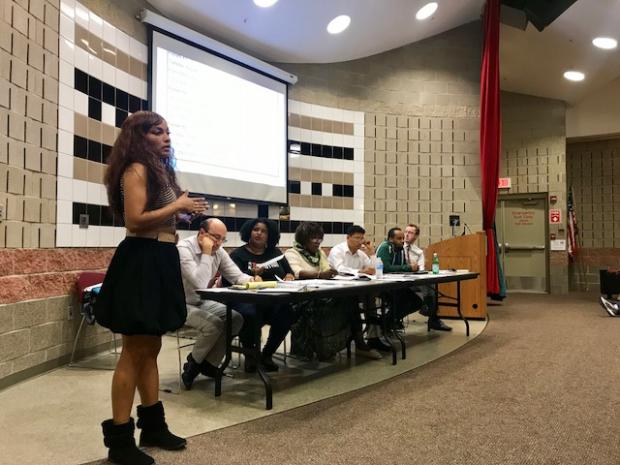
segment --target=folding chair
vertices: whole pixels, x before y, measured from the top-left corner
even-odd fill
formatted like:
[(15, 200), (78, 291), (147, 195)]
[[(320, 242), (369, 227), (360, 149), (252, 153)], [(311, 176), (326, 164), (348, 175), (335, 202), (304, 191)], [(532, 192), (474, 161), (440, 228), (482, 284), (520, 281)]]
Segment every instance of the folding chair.
[[(91, 366), (77, 365), (75, 362), (75, 356), (77, 349), (78, 341), (84, 327), (85, 323), (89, 325), (94, 325), (96, 321), (94, 313), (94, 305), (98, 291), (97, 286), (100, 286), (104, 279), (106, 273), (98, 272), (82, 272), (78, 277), (76, 284), (78, 305), (80, 305), (80, 311), (82, 318), (74, 340), (72, 351), (69, 363), (69, 367), (79, 367), (110, 370), (115, 368), (111, 367)], [(118, 353), (115, 333), (112, 333), (112, 339), (114, 346), (113, 354), (117, 357)]]
[[(192, 333), (196, 330), (187, 326), (184, 326), (175, 331), (165, 335), (170, 336), (174, 336), (176, 339), (176, 346), (178, 366), (177, 390), (176, 391), (166, 388), (160, 388), (160, 391), (175, 394), (180, 394), (182, 390), (182, 368), (183, 364), (181, 351), (185, 348), (193, 346), (195, 342), (196, 336)], [(183, 343), (181, 339), (189, 340), (189, 342)]]

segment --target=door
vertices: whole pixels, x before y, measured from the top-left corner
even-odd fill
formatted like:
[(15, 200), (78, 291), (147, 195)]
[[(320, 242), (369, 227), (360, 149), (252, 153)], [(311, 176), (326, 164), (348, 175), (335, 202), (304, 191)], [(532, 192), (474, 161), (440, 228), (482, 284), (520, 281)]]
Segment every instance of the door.
[(500, 196), (496, 218), (497, 231), (500, 254), (507, 286), (507, 291), (542, 293), (548, 293), (548, 250), (546, 246), (547, 230), (547, 194), (535, 195), (531, 194), (527, 196), (512, 195)]

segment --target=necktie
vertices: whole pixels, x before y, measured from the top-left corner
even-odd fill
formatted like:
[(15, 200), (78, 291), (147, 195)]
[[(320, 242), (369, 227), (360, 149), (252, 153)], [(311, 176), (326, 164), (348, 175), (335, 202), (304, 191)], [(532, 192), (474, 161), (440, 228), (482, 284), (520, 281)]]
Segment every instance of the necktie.
[(406, 264), (410, 264), (410, 260), (409, 255), (410, 246), (408, 245), (406, 245), (405, 248), (405, 258)]

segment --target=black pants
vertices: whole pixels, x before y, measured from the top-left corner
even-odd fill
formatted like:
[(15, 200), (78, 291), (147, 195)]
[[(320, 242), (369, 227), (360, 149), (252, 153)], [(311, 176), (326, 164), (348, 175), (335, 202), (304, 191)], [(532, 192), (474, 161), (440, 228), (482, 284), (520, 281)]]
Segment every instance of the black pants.
[(266, 324), (270, 325), (269, 335), (263, 350), (266, 355), (273, 355), (285, 338), (295, 320), (295, 316), (292, 307), (287, 304), (266, 307), (248, 303), (234, 304), (234, 309), (243, 315), (244, 323), (239, 335), (240, 342), (245, 347), (258, 347), (260, 340), (260, 334), (262, 326)]
[(437, 319), (437, 307), (434, 290), (432, 286), (422, 286), (417, 288), (402, 289), (390, 292), (388, 298), (389, 306), (388, 317), (390, 321), (397, 321), (412, 313), (420, 310), (426, 306), (431, 321)]

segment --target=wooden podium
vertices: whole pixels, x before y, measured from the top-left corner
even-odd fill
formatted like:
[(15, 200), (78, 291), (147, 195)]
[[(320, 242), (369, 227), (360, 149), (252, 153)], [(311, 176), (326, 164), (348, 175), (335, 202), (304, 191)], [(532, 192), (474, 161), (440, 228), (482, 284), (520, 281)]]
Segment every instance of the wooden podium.
[[(474, 280), (469, 280), (461, 282), (461, 309), (463, 316), (467, 318), (482, 319), (486, 318), (487, 313), (486, 302), (486, 237), (484, 231), (479, 233), (460, 236), (429, 245), (425, 250), (425, 262), (426, 270), (431, 270), (433, 253), (437, 252), (441, 269), (466, 269), (470, 271), (479, 273), (479, 277)], [(457, 287), (455, 283), (439, 284), (439, 307), (438, 316), (443, 317), (459, 317), (455, 308), (441, 305), (442, 302), (456, 302)]]

